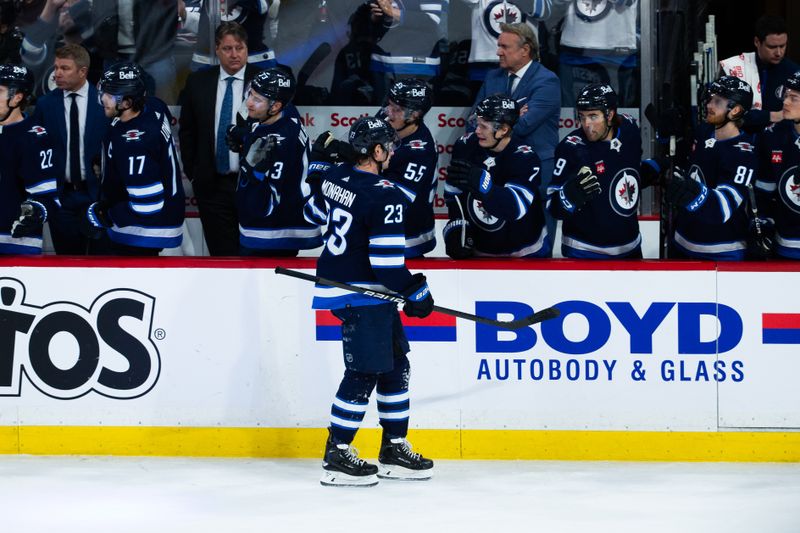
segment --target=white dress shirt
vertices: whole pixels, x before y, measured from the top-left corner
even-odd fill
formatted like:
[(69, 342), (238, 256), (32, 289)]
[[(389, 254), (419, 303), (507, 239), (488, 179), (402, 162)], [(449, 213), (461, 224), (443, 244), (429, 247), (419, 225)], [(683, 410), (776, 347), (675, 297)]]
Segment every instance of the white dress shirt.
[(515, 91), (521, 79), (525, 74), (531, 65), (532, 64), (532, 60), (512, 74), (516, 76), (512, 84), (511, 91), (511, 95)]

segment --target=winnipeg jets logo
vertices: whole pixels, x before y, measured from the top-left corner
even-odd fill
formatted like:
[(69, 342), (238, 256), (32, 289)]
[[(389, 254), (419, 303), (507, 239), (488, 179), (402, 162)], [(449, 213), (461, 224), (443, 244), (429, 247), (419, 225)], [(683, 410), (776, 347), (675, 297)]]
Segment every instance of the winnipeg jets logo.
[(376, 188), (377, 187), (386, 188), (394, 188), (394, 184), (390, 181), (386, 179), (382, 179), (375, 183)]
[(706, 148), (713, 148), (716, 142), (716, 139), (712, 137), (706, 140), (704, 146)]
[(617, 138), (615, 138), (611, 140), (610, 145), (610, 149), (611, 151), (615, 151), (619, 154), (622, 146), (622, 145), (621, 141)]
[(124, 139), (128, 142), (139, 141), (145, 132), (138, 130), (129, 130), (122, 134), (123, 139)]
[(427, 142), (419, 140), (413, 140), (408, 143), (409, 148), (413, 150), (423, 150), (427, 144)]
[(515, 3), (498, 0), (489, 4), (485, 9), (483, 15), (483, 21), (486, 31), (495, 39), (500, 36), (501, 30), (500, 25), (504, 23), (515, 23), (524, 22), (526, 17)]
[(518, 146), (515, 153), (524, 153), (522, 154), (532, 153), (533, 151), (531, 147), (527, 145), (521, 145), (519, 146)]
[(771, 154), (771, 162), (777, 164), (783, 163), (782, 162), (782, 150), (773, 150)]
[(609, 201), (614, 211), (621, 216), (628, 217), (634, 215), (636, 212), (639, 196), (639, 176), (635, 169), (629, 167), (621, 170), (615, 175), (611, 182), (609, 189)]
[(751, 144), (747, 142), (742, 141), (734, 145), (734, 147), (739, 148), (741, 151), (746, 152), (752, 152), (754, 148), (755, 147)]
[(278, 134), (272, 133), (267, 135), (267, 137), (274, 139), (276, 145), (280, 145), (283, 140), (285, 140), (285, 137)]
[(483, 165), (485, 166), (486, 170), (489, 170), (496, 165), (496, 163), (495, 158), (490, 156), (491, 157), (487, 157), (487, 159), (483, 161)]
[(44, 127), (36, 125), (31, 128), (28, 132), (33, 133), (38, 136), (42, 136), (47, 134), (46, 130)]
[(611, 8), (611, 2), (608, 0), (574, 0), (575, 12), (578, 17), (587, 22), (594, 22), (606, 17)]
[(793, 166), (785, 171), (781, 177), (778, 184), (778, 193), (782, 201), (790, 210), (796, 214), (800, 214), (800, 180), (797, 175), (798, 171), (798, 166)]
[(471, 195), (468, 202), (468, 207), (469, 215), (473, 222), (479, 227), (488, 232), (494, 232), (499, 230), (505, 225), (505, 221), (494, 216), (486, 209), (482, 201)]
[(583, 144), (582, 140), (579, 136), (575, 135), (570, 135), (572, 136), (567, 136), (565, 140), (568, 144), (575, 145)]

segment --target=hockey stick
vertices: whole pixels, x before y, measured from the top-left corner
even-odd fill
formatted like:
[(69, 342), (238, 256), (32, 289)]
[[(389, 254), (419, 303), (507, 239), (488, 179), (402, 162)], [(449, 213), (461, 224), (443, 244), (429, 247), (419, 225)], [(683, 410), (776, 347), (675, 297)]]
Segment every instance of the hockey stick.
[[(561, 311), (554, 307), (547, 308), (534, 314), (517, 320), (505, 321), (496, 320), (434, 305), (433, 310), (440, 313), (504, 329), (517, 330), (559, 316)], [(276, 273), (320, 284), (366, 295), (379, 299), (400, 304), (406, 303), (406, 299), (400, 295), (377, 291), (341, 282), (331, 280), (293, 270), (287, 269), (279, 266), (274, 269)]]
[[(661, 254), (661, 259), (666, 259), (670, 257), (669, 246), (669, 239), (671, 238), (674, 223), (672, 206), (666, 201), (665, 188), (665, 184), (660, 186), (659, 195), (659, 223)], [(676, 135), (670, 135), (668, 153), (669, 168), (666, 175), (671, 179), (674, 169), (674, 160), (676, 153)], [(650, 102), (646, 107), (644, 111), (645, 116), (653, 129), (657, 132), (659, 128), (658, 119), (654, 105)]]
[(323, 42), (314, 50), (298, 72), (297, 81), (297, 87), (304, 87), (311, 75), (327, 57), (332, 52), (332, 46), (327, 42)]

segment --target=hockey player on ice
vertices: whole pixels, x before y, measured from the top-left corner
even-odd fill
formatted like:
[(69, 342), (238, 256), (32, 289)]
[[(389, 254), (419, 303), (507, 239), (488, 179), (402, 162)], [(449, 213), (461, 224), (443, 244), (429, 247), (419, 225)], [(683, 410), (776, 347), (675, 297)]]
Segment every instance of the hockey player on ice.
[[(407, 356), (409, 346), (396, 305), (365, 295), (317, 285), (312, 306), (316, 309), (329, 309), (342, 323), (345, 373), (332, 403), (328, 441), (325, 445), (322, 485), (370, 486), (378, 484), (378, 477), (392, 479), (430, 479), (434, 463), (413, 450), (407, 439), (410, 411), (409, 388), (410, 366)], [(312, 196), (308, 208), (314, 214), (327, 215), (325, 245), (317, 264), (317, 276), (379, 290), (400, 293), (407, 301), (403, 309), (405, 315), (422, 318), (433, 311), (433, 300), (424, 275), (410, 273), (406, 267), (404, 254), (406, 241), (404, 227), (408, 205), (407, 198), (393, 182), (381, 176), (380, 172), (388, 166), (399, 141), (395, 129), (379, 117), (364, 117), (354, 123), (348, 136), (357, 163), (333, 166), (323, 174), (317, 193)], [(361, 460), (351, 444), (365, 415), (373, 389), (377, 389), (377, 407), (383, 433), (377, 466)]]

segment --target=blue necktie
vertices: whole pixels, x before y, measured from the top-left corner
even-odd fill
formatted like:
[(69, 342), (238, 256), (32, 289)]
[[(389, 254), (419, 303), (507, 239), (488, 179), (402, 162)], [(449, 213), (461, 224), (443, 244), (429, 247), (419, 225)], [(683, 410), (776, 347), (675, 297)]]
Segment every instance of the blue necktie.
[(216, 144), (216, 165), (218, 173), (223, 174), (230, 173), (229, 150), (225, 141), (227, 129), (231, 122), (232, 116), (232, 111), (233, 93), (232, 84), (235, 79), (232, 75), (225, 79), (227, 84), (222, 103), (217, 133)]
[(512, 96), (511, 95), (513, 91), (513, 85), (516, 78), (516, 75), (512, 73), (508, 75), (507, 84), (507, 88), (506, 92), (508, 96)]

